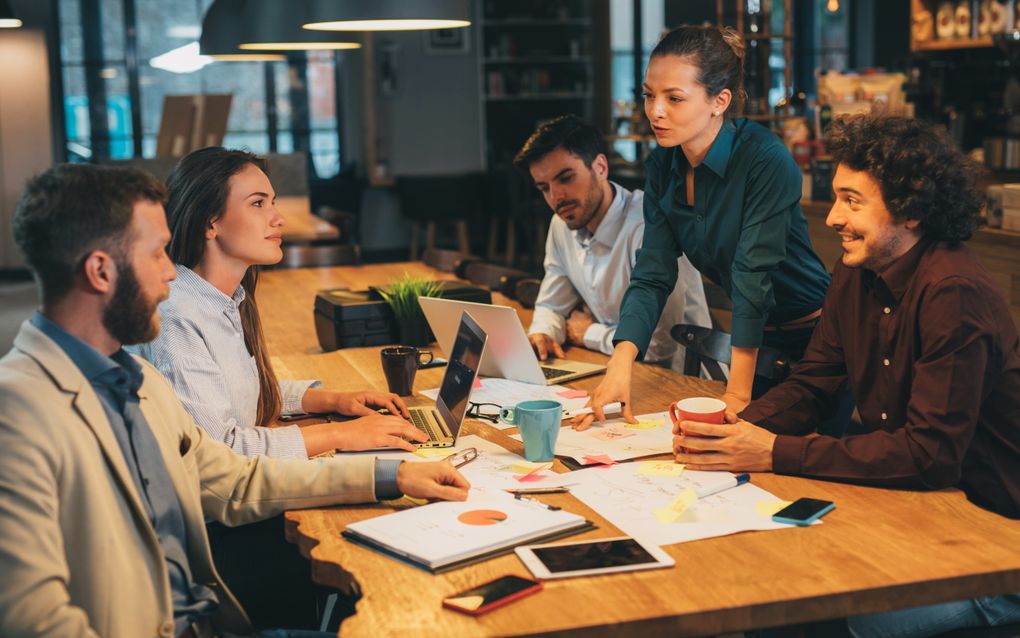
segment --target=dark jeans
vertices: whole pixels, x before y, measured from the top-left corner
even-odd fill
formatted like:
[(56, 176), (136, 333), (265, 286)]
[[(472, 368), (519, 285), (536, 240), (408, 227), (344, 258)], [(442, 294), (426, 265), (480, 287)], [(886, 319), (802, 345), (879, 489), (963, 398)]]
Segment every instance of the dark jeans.
[[(790, 330), (767, 330), (763, 332), (763, 345), (773, 348), (785, 354), (792, 369), (803, 356), (814, 330), (815, 325), (809, 327)], [(820, 434), (841, 437), (847, 430), (855, 405), (851, 388), (846, 382), (842, 387), (835, 404), (835, 408), (829, 417), (818, 424), (817, 430)], [(781, 383), (783, 379), (772, 379), (755, 375), (752, 391), (752, 400), (759, 398), (772, 388)]]
[(318, 630), (326, 598), (337, 591), (312, 583), (310, 563), (300, 554), (299, 547), (285, 540), (283, 516), (277, 516), (267, 520), (231, 528), (211, 522), (207, 526), (214, 562), (223, 580), (236, 597), (250, 617), (254, 626), (260, 629), (283, 627), (298, 629)]

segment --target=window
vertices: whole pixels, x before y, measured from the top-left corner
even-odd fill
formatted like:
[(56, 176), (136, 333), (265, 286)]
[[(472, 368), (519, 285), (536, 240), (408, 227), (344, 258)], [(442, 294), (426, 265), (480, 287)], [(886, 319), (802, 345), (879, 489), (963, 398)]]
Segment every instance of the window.
[[(133, 157), (139, 147), (143, 157), (154, 156), (164, 97), (170, 95), (213, 93), (230, 93), (233, 97), (224, 145), (263, 154), (271, 151), (290, 152), (296, 149), (308, 149), (320, 179), (338, 174), (341, 165), (334, 52), (309, 52), (306, 64), (303, 54), (295, 54), (290, 62), (214, 62), (198, 68), (178, 68), (179, 72), (152, 65), (152, 59), (172, 51), (185, 55), (183, 48), (198, 42), (201, 21), (212, 0), (59, 0), (58, 8), (62, 39), (61, 50), (65, 97), (64, 118), (67, 135), (67, 158), (71, 161), (97, 161)], [(309, 122), (296, 126), (294, 100), (308, 104)], [(132, 100), (130, 73), (137, 73), (138, 99)], [(137, 71), (129, 69), (128, 51), (136, 49)], [(135, 116), (141, 124), (141, 131), (132, 130)], [(136, 30), (136, 38), (128, 38), (129, 26)], [(130, 26), (124, 17), (134, 15), (134, 22)], [(294, 143), (303, 138), (308, 143)]]

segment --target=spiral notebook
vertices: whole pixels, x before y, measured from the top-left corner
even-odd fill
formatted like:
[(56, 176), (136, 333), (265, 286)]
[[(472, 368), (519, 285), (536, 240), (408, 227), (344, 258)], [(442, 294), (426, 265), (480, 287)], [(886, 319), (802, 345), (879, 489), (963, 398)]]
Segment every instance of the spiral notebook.
[(433, 573), (449, 570), (510, 552), (517, 546), (527, 543), (552, 540), (592, 529), (594, 525), (584, 517), (561, 510), (554, 510), (537, 501), (517, 499), (507, 493), (473, 490), (465, 502), (438, 502), (353, 523), (341, 534), (347, 539)]

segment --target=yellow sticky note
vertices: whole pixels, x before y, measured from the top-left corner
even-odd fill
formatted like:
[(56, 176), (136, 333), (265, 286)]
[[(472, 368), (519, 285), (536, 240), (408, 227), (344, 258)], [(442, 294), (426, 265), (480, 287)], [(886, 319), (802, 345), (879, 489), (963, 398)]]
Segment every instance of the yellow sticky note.
[(680, 518), (684, 513), (698, 498), (697, 494), (692, 488), (688, 487), (675, 498), (673, 502), (665, 507), (655, 510), (655, 516), (659, 522), (665, 524), (674, 522)]
[(790, 501), (775, 500), (777, 501), (757, 501), (755, 505), (757, 514), (762, 517), (766, 518), (770, 518), (780, 510), (791, 504)]
[(543, 471), (552, 467), (552, 463), (538, 463), (522, 461), (513, 464), (508, 468), (513, 472), (523, 474), (528, 474), (539, 471)]
[(631, 423), (625, 423), (626, 428), (642, 430), (653, 430), (659, 428), (664, 422), (661, 420), (639, 420), (637, 424)]
[(429, 459), (444, 458), (454, 453), (453, 448), (419, 448), (413, 453), (417, 456)]
[(644, 461), (639, 463), (639, 468), (637, 473), (640, 475), (678, 477), (684, 472), (685, 465), (676, 463), (675, 461)]

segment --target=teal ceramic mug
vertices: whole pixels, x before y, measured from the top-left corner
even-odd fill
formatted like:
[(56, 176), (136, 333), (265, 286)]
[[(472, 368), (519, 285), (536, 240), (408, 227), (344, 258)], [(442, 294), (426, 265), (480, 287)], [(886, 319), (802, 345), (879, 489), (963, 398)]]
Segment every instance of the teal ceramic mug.
[(534, 462), (551, 461), (554, 457), (555, 445), (562, 419), (562, 404), (551, 400), (533, 400), (522, 402), (513, 407), (502, 408), (499, 417), (501, 421), (519, 428), (524, 445), (526, 460)]

